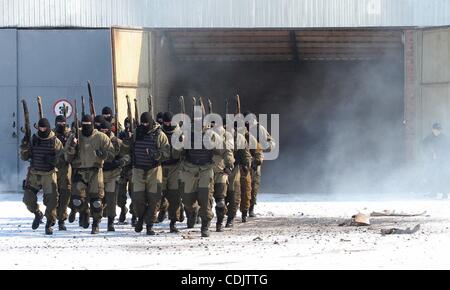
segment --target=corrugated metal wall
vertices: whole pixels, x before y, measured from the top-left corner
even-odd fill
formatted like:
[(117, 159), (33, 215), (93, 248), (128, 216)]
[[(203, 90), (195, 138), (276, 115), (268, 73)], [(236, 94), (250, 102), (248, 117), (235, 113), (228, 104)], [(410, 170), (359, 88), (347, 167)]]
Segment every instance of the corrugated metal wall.
[(360, 27), (383, 26), (435, 26), (450, 25), (450, 1), (444, 0), (276, 0), (141, 0), (0, 0), (0, 27), (103, 27), (116, 26), (139, 27), (245, 27)]

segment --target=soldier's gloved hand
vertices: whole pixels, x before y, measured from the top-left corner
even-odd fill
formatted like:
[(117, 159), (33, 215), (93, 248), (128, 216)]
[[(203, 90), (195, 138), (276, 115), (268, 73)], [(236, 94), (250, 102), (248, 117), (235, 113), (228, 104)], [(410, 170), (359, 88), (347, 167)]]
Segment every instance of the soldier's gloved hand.
[(107, 157), (105, 152), (102, 150), (98, 150), (100, 149), (96, 150), (95, 149), (95, 153), (97, 157), (101, 159), (105, 159)]
[(231, 175), (233, 168), (229, 167), (225, 167), (223, 171), (225, 173), (223, 174), (230, 175)]
[(70, 146), (72, 147), (76, 147), (78, 144), (78, 139), (77, 138), (73, 138), (71, 141)]
[(156, 161), (160, 161), (162, 158), (162, 153), (158, 150), (156, 151), (152, 151), (151, 154), (152, 159)]

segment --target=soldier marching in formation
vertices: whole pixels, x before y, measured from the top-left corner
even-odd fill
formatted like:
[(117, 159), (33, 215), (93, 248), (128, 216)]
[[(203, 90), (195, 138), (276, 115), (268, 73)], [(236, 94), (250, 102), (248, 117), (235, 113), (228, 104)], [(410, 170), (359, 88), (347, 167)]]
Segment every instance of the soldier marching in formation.
[[(127, 212), (132, 214), (131, 225), (138, 234), (146, 226), (146, 235), (155, 235), (154, 224), (162, 221), (168, 216), (170, 223), (170, 233), (178, 233), (177, 222), (183, 222), (186, 214), (188, 228), (192, 228), (201, 220), (201, 237), (209, 237), (210, 224), (216, 211), (216, 232), (222, 232), (224, 223), (226, 228), (232, 228), (238, 209), (242, 212), (242, 222), (247, 222), (247, 216), (255, 217), (254, 209), (259, 188), (263, 159), (263, 149), (274, 147), (274, 142), (264, 127), (256, 122), (248, 122), (243, 126), (226, 126), (227, 116), (223, 117), (222, 124), (211, 123), (207, 127), (203, 122), (205, 111), (201, 102), (200, 119), (194, 115), (193, 123), (175, 122), (173, 112), (161, 112), (154, 117), (150, 98), (148, 112), (143, 112), (139, 117), (137, 106), (135, 111), (136, 119), (132, 117), (129, 111), (123, 127), (118, 124), (116, 115), (110, 107), (102, 108), (102, 114), (96, 116), (91, 95), (90, 114), (85, 112), (83, 99), (82, 120), (78, 120), (75, 100), (74, 121), (70, 129), (67, 125), (66, 107), (55, 120), (55, 129), (51, 128), (49, 121), (41, 115), (36, 127), (37, 132), (31, 136), (28, 111), (25, 100), (23, 102), (25, 117), (25, 135), (20, 146), (20, 155), (23, 160), (31, 162), (23, 185), (24, 193), (23, 200), (29, 211), (35, 215), (32, 225), (33, 230), (37, 229), (43, 221), (44, 216), (37, 202), (37, 193), (43, 189), (46, 221), (45, 233), (52, 236), (56, 220), (60, 231), (67, 231), (65, 221), (73, 222), (79, 212), (79, 225), (87, 230), (92, 217), (92, 234), (99, 233), (101, 218), (107, 217), (107, 231), (115, 231), (116, 208), (120, 207), (119, 224), (126, 224)], [(250, 134), (253, 126), (258, 127), (258, 132), (264, 136), (264, 147), (259, 138)], [(127, 193), (132, 201), (127, 208)], [(209, 100), (209, 114), (212, 106)], [(256, 149), (249, 144), (257, 144)]]

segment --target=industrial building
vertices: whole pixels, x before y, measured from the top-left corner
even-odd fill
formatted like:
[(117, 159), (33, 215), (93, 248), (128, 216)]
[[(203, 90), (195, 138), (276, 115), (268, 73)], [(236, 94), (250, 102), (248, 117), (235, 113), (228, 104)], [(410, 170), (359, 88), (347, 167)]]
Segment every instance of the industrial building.
[[(349, 164), (347, 175), (372, 167), (374, 176), (394, 164), (410, 162), (419, 157), (421, 140), (427, 135), (433, 122), (441, 122), (445, 132), (450, 133), (450, 1), (440, 0), (202, 0), (20, 0), (0, 0), (0, 152), (0, 180), (5, 190), (16, 190), (27, 164), (19, 160), (18, 149), (23, 121), (20, 99), (25, 99), (33, 105), (37, 96), (42, 96), (46, 115), (52, 120), (58, 111), (58, 102), (87, 96), (86, 80), (91, 80), (97, 108), (118, 103), (120, 121), (126, 116), (125, 96), (136, 97), (144, 109), (148, 94), (154, 95), (157, 110), (178, 110), (176, 99), (180, 95), (210, 97), (217, 112), (224, 113), (224, 98), (241, 94), (243, 109), (258, 113), (280, 114), (280, 157), (278, 161), (268, 162), (264, 170), (269, 180), (264, 183), (265, 191), (327, 191), (339, 182), (319, 178), (329, 174), (339, 180), (340, 164)], [(37, 111), (31, 106), (32, 123), (37, 121)], [(355, 178), (366, 178), (355, 173)]]

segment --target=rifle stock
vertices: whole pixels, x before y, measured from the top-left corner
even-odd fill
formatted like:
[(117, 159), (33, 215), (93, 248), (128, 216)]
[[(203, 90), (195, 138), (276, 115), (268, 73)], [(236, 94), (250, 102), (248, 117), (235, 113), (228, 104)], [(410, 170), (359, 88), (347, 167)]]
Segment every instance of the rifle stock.
[(87, 82), (89, 97), (90, 113), (94, 118), (96, 115), (95, 106), (94, 102), (94, 98), (92, 92), (91, 80)]
[(39, 119), (43, 119), (44, 117), (43, 109), (42, 104), (42, 99), (39, 95), (37, 98), (38, 108)]
[(135, 122), (133, 118), (131, 108), (131, 104), (130, 99), (128, 95), (126, 95), (127, 107), (127, 116), (130, 123), (130, 129), (131, 133), (133, 133), (135, 128)]
[(139, 126), (140, 122), (139, 123), (140, 115), (139, 117), (138, 103), (137, 99), (134, 99), (135, 110), (136, 126)]
[(84, 96), (81, 96), (81, 110), (82, 110), (81, 112), (82, 116), (86, 115), (85, 106), (85, 100)]
[(31, 146), (31, 130), (30, 123), (29, 112), (27, 104), (25, 100), (23, 98), (22, 100), (23, 109), (24, 115), (24, 127), (21, 128), (21, 131), (25, 134), (24, 138), (29, 146)]
[(236, 97), (236, 114), (240, 114), (241, 112), (241, 108), (240, 97), (238, 94)]

